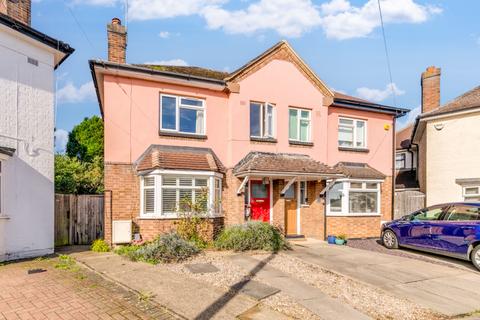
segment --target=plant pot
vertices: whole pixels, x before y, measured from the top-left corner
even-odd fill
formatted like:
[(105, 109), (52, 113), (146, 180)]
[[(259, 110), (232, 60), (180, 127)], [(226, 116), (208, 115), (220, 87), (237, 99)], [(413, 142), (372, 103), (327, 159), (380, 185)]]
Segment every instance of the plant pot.
[(335, 244), (340, 245), (344, 245), (346, 241), (345, 240), (336, 238), (335, 240)]
[(336, 242), (336, 236), (330, 235), (327, 238), (327, 243), (330, 244), (335, 244)]

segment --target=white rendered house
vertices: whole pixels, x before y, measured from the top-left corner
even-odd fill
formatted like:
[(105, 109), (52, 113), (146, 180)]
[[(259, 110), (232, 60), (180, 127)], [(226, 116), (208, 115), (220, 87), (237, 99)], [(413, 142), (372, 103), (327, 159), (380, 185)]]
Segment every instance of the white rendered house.
[(54, 39), (30, 27), (30, 1), (0, 0), (0, 186), (0, 261), (38, 256), (52, 253), (54, 249), (54, 98), (55, 94), (54, 71), (74, 50), (69, 45)]

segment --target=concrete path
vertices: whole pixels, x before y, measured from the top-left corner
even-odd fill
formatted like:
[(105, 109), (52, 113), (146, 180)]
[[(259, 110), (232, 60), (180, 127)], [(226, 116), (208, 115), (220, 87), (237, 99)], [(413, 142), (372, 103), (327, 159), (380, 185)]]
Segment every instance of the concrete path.
[(480, 310), (480, 272), (464, 269), (455, 268), (412, 259), (342, 246), (329, 245), (324, 242), (306, 242), (296, 244), (293, 250), (287, 253), (308, 262), (312, 263), (377, 287), (443, 314), (450, 316), (465, 314)]
[[(279, 289), (294, 299), (300, 304), (315, 314), (319, 315), (322, 319), (329, 320), (336, 320), (340, 319), (345, 320), (357, 320), (370, 319), (369, 317), (336, 299), (325, 294), (319, 289), (311, 286), (290, 276), (271, 266), (265, 265), (256, 273), (255, 278)], [(234, 263), (246, 270), (250, 270), (256, 267), (260, 261), (252, 257), (245, 254), (239, 254), (231, 258)]]
[[(194, 279), (185, 277), (161, 267), (139, 262), (132, 262), (112, 253), (103, 254), (88, 252), (71, 254), (75, 259), (106, 277), (140, 293), (151, 295), (153, 299), (157, 299), (159, 303), (178, 314), (188, 319), (233, 319), (245, 313), (257, 305), (256, 301), (244, 295), (226, 291)], [(275, 314), (274, 310), (270, 310), (271, 314)]]

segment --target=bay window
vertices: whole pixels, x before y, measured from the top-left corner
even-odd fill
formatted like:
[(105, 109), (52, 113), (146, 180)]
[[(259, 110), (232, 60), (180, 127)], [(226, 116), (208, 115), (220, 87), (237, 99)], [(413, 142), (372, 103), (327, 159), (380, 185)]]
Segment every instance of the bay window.
[(205, 135), (205, 101), (200, 99), (162, 94), (160, 98), (160, 127), (161, 131), (172, 132), (196, 135)]
[(186, 213), (192, 211), (207, 215), (221, 214), (221, 197), (222, 183), (220, 177), (212, 173), (208, 175), (191, 176), (168, 174), (152, 174), (141, 178), (141, 210), (140, 215), (147, 218), (178, 218), (180, 213)]
[(338, 133), (338, 141), (339, 147), (352, 148), (367, 148), (366, 133), (366, 126), (367, 124), (365, 120), (354, 119), (346, 118), (339, 118)]
[(275, 134), (275, 109), (273, 104), (269, 103), (251, 102), (250, 105), (250, 136), (256, 138), (274, 138)]
[(329, 189), (327, 196), (327, 213), (331, 215), (376, 215), (380, 214), (380, 183), (376, 181), (355, 181), (345, 181), (337, 182)]
[(289, 140), (293, 141), (306, 142), (311, 142), (311, 110), (306, 110), (294, 108), (289, 108)]

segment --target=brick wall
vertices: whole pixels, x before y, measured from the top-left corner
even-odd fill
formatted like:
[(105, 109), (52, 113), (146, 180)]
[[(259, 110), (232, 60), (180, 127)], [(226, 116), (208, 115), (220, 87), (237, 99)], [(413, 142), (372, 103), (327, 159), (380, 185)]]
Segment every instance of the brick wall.
[(0, 0), (0, 12), (6, 14), (16, 20), (22, 23), (31, 26), (31, 0)]
[(238, 178), (233, 175), (232, 169), (228, 169), (223, 180), (222, 205), (224, 213), (225, 221), (225, 225), (241, 224), (245, 221), (244, 212), (244, 194), (237, 195), (238, 188), (239, 188), (243, 180)]
[(322, 182), (310, 181), (308, 183), (307, 190), (308, 206), (302, 206), (300, 210), (301, 230), (302, 235), (307, 237), (311, 237), (323, 240), (324, 238), (324, 209), (325, 211), (324, 199), (319, 197), (320, 192), (322, 191), (325, 186), (325, 182), (323, 180)]
[(421, 78), (422, 94), (422, 113), (428, 112), (434, 110), (440, 106), (440, 81), (441, 69), (433, 66), (429, 66), (424, 73), (423, 71)]
[(119, 18), (113, 18), (111, 23), (107, 25), (108, 45), (108, 61), (119, 63), (126, 63), (126, 59), (127, 35), (125, 26), (122, 26)]
[(387, 221), (392, 220), (392, 211), (392, 182), (393, 180), (391, 176), (387, 176), (381, 186), (381, 207), (382, 219), (383, 221)]
[[(175, 230), (178, 219), (142, 219), (139, 217), (140, 209), (140, 179), (136, 174), (131, 164), (105, 163), (104, 167), (105, 199), (104, 213), (105, 217), (105, 240), (110, 243), (112, 242), (110, 213), (113, 220), (132, 220), (134, 225), (134, 231), (139, 232), (144, 240), (153, 240), (157, 235), (170, 232)], [(219, 217), (210, 219), (206, 232), (208, 238), (212, 238), (220, 231), (224, 223), (224, 217)]]

